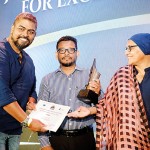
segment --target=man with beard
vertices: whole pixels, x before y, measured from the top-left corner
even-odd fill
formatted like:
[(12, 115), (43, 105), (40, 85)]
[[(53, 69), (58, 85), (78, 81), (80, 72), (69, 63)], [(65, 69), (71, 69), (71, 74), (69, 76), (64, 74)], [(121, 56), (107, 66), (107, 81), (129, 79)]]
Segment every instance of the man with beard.
[[(62, 105), (70, 106), (70, 112), (75, 110), (81, 106), (86, 106), (84, 107), (90, 108), (92, 104), (87, 104), (78, 99), (77, 96), (80, 90), (83, 89), (88, 82), (89, 78), (89, 70), (82, 69), (77, 66), (76, 62), (79, 52), (77, 46), (77, 41), (74, 37), (68, 36), (64, 36), (59, 39), (56, 46), (57, 51), (56, 56), (61, 66), (55, 71), (45, 76), (42, 80), (39, 93), (38, 99), (40, 99)], [(42, 150), (51, 150), (52, 148), (55, 150), (95, 150), (95, 142), (93, 130), (92, 125), (94, 122), (94, 116), (90, 115), (88, 117), (80, 119), (81, 118), (70, 118), (66, 117), (57, 132), (53, 132), (39, 133), (39, 140), (41, 144)], [(100, 80), (92, 81), (89, 85), (91, 90), (98, 94), (100, 91)]]
[(32, 14), (28, 13), (20, 13), (16, 18), (11, 28), (11, 31), (9, 37), (0, 42), (0, 150), (17, 150), (19, 146), (20, 135), (22, 132), (22, 126), (28, 127), (34, 131), (45, 131), (44, 124), (37, 120), (29, 118), (25, 112), (26, 110), (26, 105), (29, 101), (31, 103), (36, 102), (37, 97), (35, 89), (36, 80), (35, 77), (35, 68), (32, 60), (29, 56), (23, 49), (29, 46), (33, 41), (36, 34), (37, 22), (36, 18)]

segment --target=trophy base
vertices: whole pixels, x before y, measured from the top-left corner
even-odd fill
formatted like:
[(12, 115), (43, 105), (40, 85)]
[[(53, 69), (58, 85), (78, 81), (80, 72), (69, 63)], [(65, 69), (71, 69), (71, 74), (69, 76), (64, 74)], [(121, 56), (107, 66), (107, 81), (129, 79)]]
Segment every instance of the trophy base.
[(77, 96), (79, 99), (80, 100), (88, 104), (94, 103), (95, 104), (99, 103), (98, 102), (98, 93), (97, 95), (94, 91), (86, 89), (81, 89), (83, 90), (80, 90), (79, 94)]

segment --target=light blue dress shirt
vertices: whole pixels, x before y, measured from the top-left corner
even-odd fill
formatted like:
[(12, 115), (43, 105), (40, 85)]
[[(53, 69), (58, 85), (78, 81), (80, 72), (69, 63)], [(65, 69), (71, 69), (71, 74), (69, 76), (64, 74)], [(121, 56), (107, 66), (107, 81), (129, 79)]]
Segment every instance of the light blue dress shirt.
[[(65, 74), (63, 72), (60, 68), (53, 72), (45, 76), (42, 80), (40, 87), (39, 93), (38, 100), (43, 100), (60, 104), (68, 106), (70, 106), (70, 111), (74, 111), (80, 106), (91, 107), (91, 105), (86, 104), (77, 98), (77, 96), (80, 90), (85, 88), (89, 80), (89, 70), (81, 69), (78, 67), (76, 67), (73, 73), (68, 76)], [(60, 127), (61, 129), (68, 130), (78, 129), (91, 125), (95, 122), (94, 117), (95, 116), (90, 116), (80, 119), (68, 118), (67, 116)], [(39, 140), (40, 142), (42, 147), (49, 145), (49, 139), (47, 135), (42, 133), (41, 135), (39, 132)]]

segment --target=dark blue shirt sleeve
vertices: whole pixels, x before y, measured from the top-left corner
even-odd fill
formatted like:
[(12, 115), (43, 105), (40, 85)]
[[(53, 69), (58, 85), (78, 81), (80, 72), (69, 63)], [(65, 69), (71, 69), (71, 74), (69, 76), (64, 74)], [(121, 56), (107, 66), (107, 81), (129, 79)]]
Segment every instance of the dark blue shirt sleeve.
[(37, 103), (37, 99), (36, 86), (36, 76), (34, 79), (34, 83), (29, 96), (34, 98), (36, 101)]
[(16, 101), (16, 98), (12, 92), (9, 86), (10, 81), (11, 83), (10, 78), (10, 65), (9, 55), (5, 50), (1, 49), (0, 49), (0, 99), (1, 97), (0, 102), (0, 107), (2, 107), (14, 101)]

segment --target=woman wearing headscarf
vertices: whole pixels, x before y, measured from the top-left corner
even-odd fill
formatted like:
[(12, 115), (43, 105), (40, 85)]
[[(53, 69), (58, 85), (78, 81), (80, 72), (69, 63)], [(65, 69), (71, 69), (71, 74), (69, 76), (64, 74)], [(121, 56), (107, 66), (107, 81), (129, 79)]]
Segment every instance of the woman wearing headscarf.
[(87, 115), (89, 115), (97, 113), (96, 124), (97, 122), (96, 139), (96, 144), (97, 150), (150, 150), (150, 33), (140, 33), (132, 36), (127, 42), (125, 53), (127, 57), (128, 61), (128, 65), (119, 69), (113, 76), (107, 89), (103, 99), (101, 99), (97, 105), (97, 109), (93, 107), (87, 110), (82, 107), (75, 112), (70, 115), (71, 116), (81, 117)]
[(132, 36), (127, 42), (125, 54), (128, 59), (128, 65), (119, 69), (112, 78), (110, 84), (107, 89), (107, 92), (105, 93), (105, 97), (101, 100), (97, 106), (97, 141), (96, 145), (98, 150), (104, 149), (113, 150), (150, 150), (150, 141), (149, 137), (150, 127), (150, 34), (146, 33), (141, 33)]

